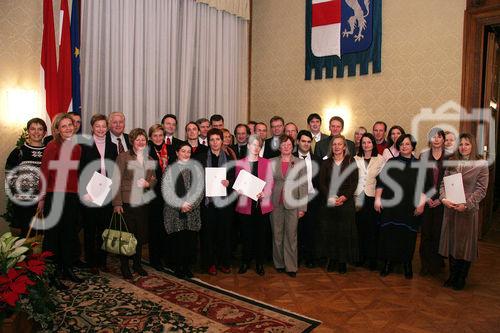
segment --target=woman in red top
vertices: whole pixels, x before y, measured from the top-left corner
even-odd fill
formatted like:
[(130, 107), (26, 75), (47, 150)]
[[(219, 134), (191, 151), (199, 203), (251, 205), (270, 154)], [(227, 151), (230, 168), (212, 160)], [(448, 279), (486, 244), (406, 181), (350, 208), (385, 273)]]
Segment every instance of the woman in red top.
[[(73, 139), (75, 127), (71, 115), (61, 113), (56, 116), (53, 122), (54, 140), (48, 143), (43, 156), (41, 165), (40, 200), (37, 208), (45, 214), (45, 224), (48, 229), (45, 234), (43, 248), (50, 251), (54, 254), (53, 258), (62, 276), (76, 283), (84, 282), (74, 272), (72, 268), (74, 248), (78, 241), (74, 218), (79, 215), (78, 182), (78, 165), (81, 155), (81, 147)], [(63, 289), (68, 288), (56, 279), (52, 281), (56, 288)]]

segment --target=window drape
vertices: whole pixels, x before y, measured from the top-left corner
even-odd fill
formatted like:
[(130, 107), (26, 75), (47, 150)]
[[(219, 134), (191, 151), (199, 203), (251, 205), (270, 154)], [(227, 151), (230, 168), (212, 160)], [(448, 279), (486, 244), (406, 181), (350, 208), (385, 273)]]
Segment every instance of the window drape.
[(184, 139), (184, 127), (187, 122), (216, 113), (223, 114), (227, 127), (231, 129), (239, 122), (246, 121), (248, 100), (248, 21), (192, 0), (95, 0), (82, 2), (82, 40), (81, 53), (82, 99), (82, 114), (87, 130), (90, 116), (95, 113), (108, 114), (113, 111), (122, 111), (126, 117), (126, 131), (138, 126), (147, 129), (152, 125), (159, 122), (164, 114), (173, 113), (178, 117), (178, 137)]

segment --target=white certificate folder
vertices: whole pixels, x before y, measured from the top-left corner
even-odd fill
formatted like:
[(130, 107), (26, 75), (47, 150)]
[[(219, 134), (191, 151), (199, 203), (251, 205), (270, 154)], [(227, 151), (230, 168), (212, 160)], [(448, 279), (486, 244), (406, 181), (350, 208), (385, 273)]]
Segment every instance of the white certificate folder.
[(92, 202), (98, 206), (102, 206), (107, 196), (111, 189), (112, 181), (111, 179), (95, 171), (86, 187), (86, 190), (92, 200)]
[(222, 184), (222, 180), (227, 179), (226, 172), (226, 168), (220, 167), (222, 168), (216, 167), (206, 167), (205, 170), (205, 188), (207, 197), (215, 197), (226, 196), (227, 192), (226, 188)]
[(237, 178), (233, 186), (233, 189), (255, 201), (258, 201), (257, 195), (262, 192), (266, 184), (266, 182), (257, 177), (245, 170), (241, 170), (239, 173)]
[(462, 176), (461, 172), (444, 177), (443, 179), (445, 190), (445, 198), (451, 201), (456, 204), (462, 204), (466, 203), (464, 188), (463, 183)]

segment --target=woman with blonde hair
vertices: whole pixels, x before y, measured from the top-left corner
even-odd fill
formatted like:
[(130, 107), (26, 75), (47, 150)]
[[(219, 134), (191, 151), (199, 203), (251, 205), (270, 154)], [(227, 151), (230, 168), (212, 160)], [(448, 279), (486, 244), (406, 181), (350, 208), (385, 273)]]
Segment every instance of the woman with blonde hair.
[[(73, 140), (75, 128), (72, 116), (61, 112), (53, 119), (54, 139), (48, 143), (43, 156), (41, 166), (41, 174), (45, 182), (40, 182), (40, 200), (38, 204), (38, 210), (46, 216), (46, 224), (55, 226), (46, 231), (43, 246), (44, 250), (50, 250), (54, 255), (53, 260), (55, 261), (57, 268), (62, 274), (63, 278), (67, 278), (76, 283), (80, 283), (84, 281), (73, 272), (73, 261), (74, 245), (79, 243), (75, 223), (75, 216), (79, 216), (80, 206), (78, 195), (78, 170), (68, 167), (67, 169), (50, 167), (51, 162), (72, 162), (79, 163), (81, 155), (81, 147)], [(67, 289), (65, 285), (54, 279), (52, 284), (59, 289)], [(67, 177), (65, 182), (59, 181), (65, 177)], [(60, 212), (54, 211), (61, 208)]]

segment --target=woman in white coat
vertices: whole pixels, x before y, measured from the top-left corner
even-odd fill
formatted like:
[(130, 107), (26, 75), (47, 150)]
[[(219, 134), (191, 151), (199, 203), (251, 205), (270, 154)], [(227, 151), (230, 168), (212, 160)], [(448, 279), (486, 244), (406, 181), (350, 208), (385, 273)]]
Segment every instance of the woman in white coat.
[(364, 133), (360, 141), (360, 145), (357, 154), (354, 158), (358, 167), (358, 185), (355, 192), (356, 206), (356, 220), (358, 231), (360, 260), (358, 264), (363, 265), (367, 260), (370, 270), (375, 270), (377, 265), (378, 229), (378, 213), (375, 211), (374, 206), (376, 179), (385, 163), (385, 158), (377, 152), (375, 137), (370, 133)]

